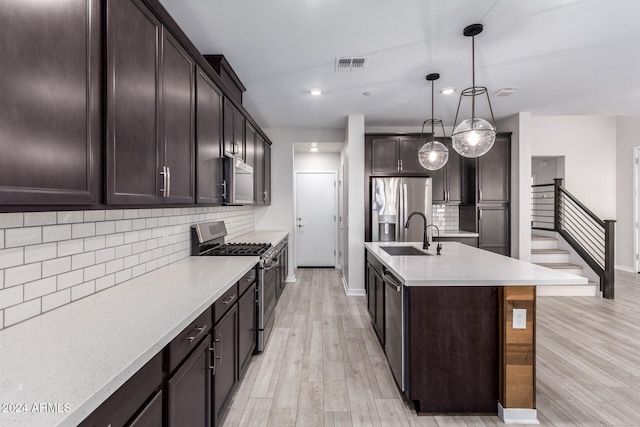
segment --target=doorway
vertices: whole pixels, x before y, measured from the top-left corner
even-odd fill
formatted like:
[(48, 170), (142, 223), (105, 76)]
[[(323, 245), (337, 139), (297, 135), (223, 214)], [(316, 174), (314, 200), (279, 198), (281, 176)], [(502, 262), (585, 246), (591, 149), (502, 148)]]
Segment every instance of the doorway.
[(296, 210), (295, 214), (296, 252), (296, 266), (301, 267), (336, 267), (337, 215), (337, 175), (335, 171), (296, 171)]

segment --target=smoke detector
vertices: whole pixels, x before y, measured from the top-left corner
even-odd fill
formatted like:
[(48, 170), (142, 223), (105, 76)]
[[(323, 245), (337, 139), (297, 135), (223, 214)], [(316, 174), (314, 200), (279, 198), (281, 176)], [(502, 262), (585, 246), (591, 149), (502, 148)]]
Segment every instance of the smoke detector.
[(368, 57), (337, 57), (335, 61), (335, 71), (364, 71), (367, 65), (368, 61)]

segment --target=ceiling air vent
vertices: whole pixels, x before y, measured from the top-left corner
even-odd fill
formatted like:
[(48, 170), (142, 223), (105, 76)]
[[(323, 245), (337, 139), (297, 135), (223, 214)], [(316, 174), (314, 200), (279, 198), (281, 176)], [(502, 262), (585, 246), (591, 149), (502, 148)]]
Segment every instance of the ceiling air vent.
[(361, 71), (365, 70), (368, 62), (368, 58), (364, 57), (355, 58), (347, 57), (342, 57), (340, 58), (336, 58), (336, 62), (335, 71)]

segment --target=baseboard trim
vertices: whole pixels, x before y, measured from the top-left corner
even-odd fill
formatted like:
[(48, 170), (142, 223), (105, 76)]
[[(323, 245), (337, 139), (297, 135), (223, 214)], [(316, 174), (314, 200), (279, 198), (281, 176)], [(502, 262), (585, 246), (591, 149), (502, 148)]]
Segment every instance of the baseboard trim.
[(365, 296), (366, 294), (365, 290), (363, 289), (349, 289), (349, 287), (347, 283), (344, 274), (342, 277), (342, 281), (345, 293), (348, 296)]
[(537, 418), (537, 409), (515, 408), (503, 408), (499, 402), (498, 404), (498, 415), (501, 420), (506, 424), (540, 424)]
[(637, 273), (634, 269), (634, 268), (626, 266), (620, 265), (615, 265), (615, 269), (631, 273)]
[(294, 275), (296, 274), (287, 276), (286, 280), (284, 281), (287, 283), (294, 283), (296, 280), (296, 276)]

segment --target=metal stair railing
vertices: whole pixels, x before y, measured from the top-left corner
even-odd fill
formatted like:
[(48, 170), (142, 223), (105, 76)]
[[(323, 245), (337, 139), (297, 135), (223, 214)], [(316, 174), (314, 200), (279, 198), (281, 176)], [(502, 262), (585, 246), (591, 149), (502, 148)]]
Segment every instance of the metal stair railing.
[(614, 274), (615, 220), (601, 220), (581, 202), (564, 188), (562, 184), (563, 179), (555, 179), (553, 184), (532, 185), (532, 218), (531, 225), (532, 229), (552, 231), (558, 232), (581, 257), (598, 275), (600, 279), (600, 289), (604, 298), (613, 299), (615, 292)]

